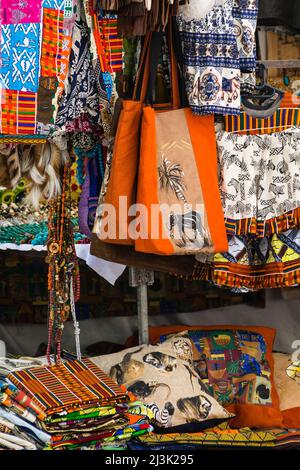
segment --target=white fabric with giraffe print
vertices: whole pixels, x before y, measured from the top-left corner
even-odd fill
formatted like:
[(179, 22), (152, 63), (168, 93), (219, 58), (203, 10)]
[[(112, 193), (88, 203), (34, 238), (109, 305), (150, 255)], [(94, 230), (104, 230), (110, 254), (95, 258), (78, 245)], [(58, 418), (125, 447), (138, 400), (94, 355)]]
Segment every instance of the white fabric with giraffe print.
[(236, 220), (255, 217), (260, 220), (268, 220), (300, 207), (300, 128), (292, 128), (283, 132), (261, 135), (245, 135), (218, 131), (217, 136), (219, 167), (219, 183), (225, 217)]

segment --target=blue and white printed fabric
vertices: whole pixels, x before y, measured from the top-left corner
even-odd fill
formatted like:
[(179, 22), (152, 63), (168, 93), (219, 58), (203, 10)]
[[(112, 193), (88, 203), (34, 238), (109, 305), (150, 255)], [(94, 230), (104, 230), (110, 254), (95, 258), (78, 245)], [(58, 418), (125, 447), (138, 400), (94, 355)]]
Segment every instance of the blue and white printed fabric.
[[(247, 82), (248, 88), (254, 85), (253, 79), (256, 62), (255, 33), (257, 17), (257, 0), (216, 0), (210, 1), (211, 7), (207, 13), (207, 0), (190, 0), (190, 4), (182, 8), (178, 18), (178, 22), (183, 44), (186, 88), (190, 106), (195, 114), (208, 114), (212, 113), (229, 114), (236, 114), (240, 112), (241, 101), (240, 96), (242, 83)], [(201, 8), (201, 3), (205, 3), (205, 8)]]

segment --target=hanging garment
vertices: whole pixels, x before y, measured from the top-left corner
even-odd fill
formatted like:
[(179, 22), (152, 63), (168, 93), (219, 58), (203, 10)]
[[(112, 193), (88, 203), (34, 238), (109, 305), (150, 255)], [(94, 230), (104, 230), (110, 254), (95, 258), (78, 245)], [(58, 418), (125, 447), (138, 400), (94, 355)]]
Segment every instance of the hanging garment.
[(226, 0), (222, 5), (214, 6), (204, 18), (199, 18), (190, 19), (185, 17), (184, 13), (178, 16), (178, 23), (182, 38), (186, 88), (190, 106), (193, 112), (197, 114), (207, 114), (212, 113), (231, 114), (238, 113), (240, 109), (240, 71), (239, 56), (236, 36), (234, 28), (233, 7), (233, 0)]
[(184, 51), (185, 81), (190, 105), (194, 113), (199, 114), (216, 113), (225, 114), (238, 114), (240, 110), (240, 91), (251, 90), (255, 85), (256, 48), (255, 41), (255, 33), (257, 17), (257, 1), (247, 2), (240, 0), (221, 0), (210, 2), (195, 0), (190, 0), (189, 4), (181, 8), (178, 18), (179, 27), (182, 33), (182, 39)]
[(259, 239), (247, 236), (235, 236), (229, 239), (229, 251), (215, 255), (211, 274), (213, 282), (217, 285), (238, 288), (244, 287), (254, 290), (269, 288), (277, 288), (297, 286), (300, 282), (300, 232), (297, 228), (286, 232)]
[[(298, 96), (288, 92), (286, 92), (280, 104), (281, 107), (273, 114), (265, 118), (251, 116), (244, 112), (239, 115), (233, 116), (225, 116), (225, 131), (231, 133), (248, 135), (259, 134), (271, 134), (276, 133), (296, 127), (300, 126), (300, 111), (299, 106), (300, 100)], [(298, 207), (277, 216), (273, 216), (267, 220), (254, 217), (236, 220), (235, 216), (225, 218), (226, 229), (228, 236), (237, 235), (252, 234), (259, 238), (270, 235), (274, 233), (280, 233), (295, 228), (300, 228), (300, 208)]]
[(281, 215), (300, 207), (300, 176), (299, 172), (300, 156), (299, 148), (300, 138), (300, 128), (292, 128), (286, 131), (278, 133), (261, 135), (244, 135), (228, 133), (221, 131), (217, 134), (220, 178), (219, 180), (224, 213), (225, 218), (237, 219), (256, 218), (261, 221), (267, 220)]
[(65, 88), (59, 100), (59, 105), (56, 117), (56, 124), (60, 129), (64, 129), (67, 124), (79, 118), (81, 114), (87, 114), (92, 122), (96, 124), (100, 123), (100, 97), (98, 91), (96, 73), (93, 66), (92, 55), (90, 48), (91, 40), (90, 34), (87, 25), (85, 13), (82, 5), (78, 5), (75, 18), (72, 39), (72, 48), (70, 56), (69, 74), (66, 80)]
[(10, 136), (27, 136), (29, 139), (36, 134), (47, 135), (56, 128), (53, 121), (56, 110), (57, 99), (62, 90), (69, 62), (75, 3), (70, 4), (65, 0), (58, 2), (52, 2), (37, 0), (29, 0), (25, 2), (20, 0), (2, 0), (0, 4), (0, 27), (1, 49), (0, 81), (2, 89), (2, 95), (0, 101), (0, 133)]

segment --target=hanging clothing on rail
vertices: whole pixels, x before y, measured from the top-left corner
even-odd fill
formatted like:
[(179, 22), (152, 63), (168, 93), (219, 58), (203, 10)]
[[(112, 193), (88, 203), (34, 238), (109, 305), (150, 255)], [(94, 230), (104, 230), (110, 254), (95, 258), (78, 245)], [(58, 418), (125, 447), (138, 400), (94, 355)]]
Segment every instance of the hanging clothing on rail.
[(300, 154), (299, 150), (300, 138), (300, 128), (293, 128), (284, 132), (262, 135), (243, 135), (228, 133), (222, 131), (218, 133), (217, 138), (219, 157), (220, 182), (221, 196), (223, 203), (224, 216), (236, 220), (255, 217), (262, 221), (279, 216), (300, 206), (300, 183), (299, 176)]
[(195, 114), (201, 114), (217, 113), (224, 114), (239, 114), (241, 103), (240, 99), (241, 87), (251, 89), (255, 85), (254, 74), (256, 59), (255, 33), (257, 14), (257, 2), (243, 2), (239, 0), (217, 0), (209, 3), (196, 0), (191, 0), (189, 5), (180, 8), (180, 13), (178, 17), (178, 23), (182, 38), (186, 88), (190, 106)]

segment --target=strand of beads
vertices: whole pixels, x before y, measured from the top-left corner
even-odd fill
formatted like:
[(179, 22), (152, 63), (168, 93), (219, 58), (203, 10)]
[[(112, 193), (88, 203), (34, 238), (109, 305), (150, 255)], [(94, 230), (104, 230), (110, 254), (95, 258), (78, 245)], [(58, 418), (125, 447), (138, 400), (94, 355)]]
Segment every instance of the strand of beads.
[(76, 256), (71, 211), (72, 204), (70, 178), (71, 180), (70, 166), (65, 166), (62, 181), (62, 192), (60, 197), (53, 201), (50, 209), (48, 225), (48, 240), (47, 244), (48, 252), (47, 261), (49, 265), (48, 278), (49, 300), (48, 339), (47, 356), (49, 364), (51, 363), (50, 357), (52, 346), (54, 346), (55, 356), (55, 362), (59, 364), (61, 361), (61, 341), (64, 324), (71, 312), (71, 286), (73, 286), (73, 293), (75, 302), (79, 301), (80, 291), (80, 281), (78, 260)]

